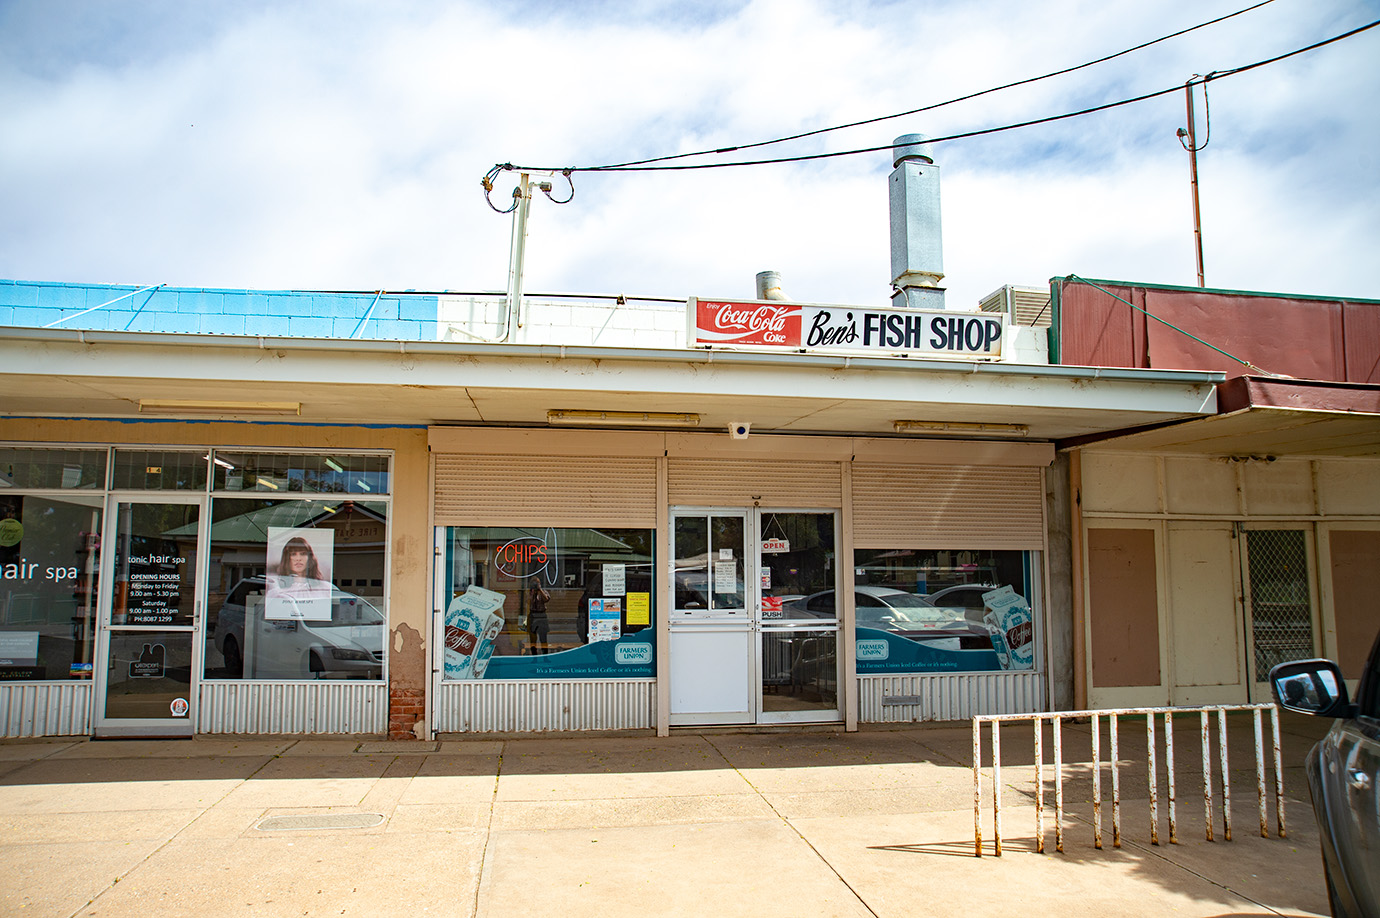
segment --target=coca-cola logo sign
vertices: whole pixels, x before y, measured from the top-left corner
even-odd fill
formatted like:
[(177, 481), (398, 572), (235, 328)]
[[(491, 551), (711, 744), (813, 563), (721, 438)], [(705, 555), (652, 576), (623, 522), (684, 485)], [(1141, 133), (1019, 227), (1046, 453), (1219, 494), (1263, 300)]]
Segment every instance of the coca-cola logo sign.
[(798, 347), (800, 338), (800, 319), (799, 306), (759, 302), (699, 301), (697, 312), (698, 342), (704, 344), (732, 344)]
[(875, 309), (824, 306), (768, 301), (689, 300), (692, 347), (741, 347), (867, 353), (882, 356), (920, 354), (993, 360), (1002, 357), (1006, 326), (1001, 314), (954, 311)]

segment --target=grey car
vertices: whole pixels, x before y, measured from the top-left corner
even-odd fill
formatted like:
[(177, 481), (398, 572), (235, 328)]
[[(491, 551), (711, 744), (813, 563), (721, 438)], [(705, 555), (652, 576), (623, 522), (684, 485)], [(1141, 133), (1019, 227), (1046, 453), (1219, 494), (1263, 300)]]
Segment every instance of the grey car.
[(1309, 751), (1306, 764), (1310, 793), (1320, 833), (1323, 862), (1332, 915), (1353, 918), (1380, 916), (1380, 794), (1376, 793), (1380, 777), (1380, 638), (1378, 634), (1360, 681), (1356, 703), (1351, 703), (1340, 669), (1331, 660), (1319, 659), (1281, 663), (1271, 670), (1269, 680), (1277, 703), (1289, 711), (1337, 719), (1326, 736)]
[(331, 592), (331, 619), (323, 621), (276, 621), (265, 618), (263, 600), (268, 585), (262, 575), (240, 581), (227, 597), (218, 615), (212, 641), (224, 660), (224, 673), (233, 678), (280, 679), (380, 679), (383, 671), (383, 645), (386, 617), (369, 600), (334, 587)]

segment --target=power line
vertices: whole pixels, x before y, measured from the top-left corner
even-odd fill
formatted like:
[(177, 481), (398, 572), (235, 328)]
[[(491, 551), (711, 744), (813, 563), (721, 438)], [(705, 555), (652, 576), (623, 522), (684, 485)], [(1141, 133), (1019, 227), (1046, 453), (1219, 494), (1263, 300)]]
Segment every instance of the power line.
[(706, 155), (714, 155), (757, 148), (918, 114), (1001, 91), (1064, 75), (1118, 58), (1260, 8), (1275, 0), (1263, 0), (1254, 5), (1087, 62), (1037, 76), (1019, 80), (907, 111), (808, 131), (774, 139), (689, 153), (675, 154), (616, 164), (609, 168), (630, 167)]
[[(510, 163), (497, 164), (491, 172), (494, 177), (501, 171), (542, 172), (558, 172), (568, 176), (576, 172), (626, 172), (681, 171), (801, 162), (872, 153), (895, 149), (896, 143), (840, 151), (756, 160), (678, 165), (653, 165), (621, 164), (579, 167), (541, 167), (517, 166)], [(1082, 116), (1140, 102), (1183, 90), (1184, 83), (1172, 87), (1121, 100), (1062, 114), (994, 127), (925, 139), (930, 144), (988, 135)], [(1327, 39), (1271, 58), (1223, 71), (1215, 71), (1204, 77), (1189, 80), (1188, 85), (1201, 84), (1254, 70), (1331, 44), (1380, 26), (1378, 20)]]

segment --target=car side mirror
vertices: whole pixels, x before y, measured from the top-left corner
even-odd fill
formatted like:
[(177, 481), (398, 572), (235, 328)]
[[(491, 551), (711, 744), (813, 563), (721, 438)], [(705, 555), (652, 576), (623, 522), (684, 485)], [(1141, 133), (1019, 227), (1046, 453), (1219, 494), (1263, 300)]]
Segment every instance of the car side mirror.
[(1335, 663), (1326, 659), (1313, 659), (1278, 664), (1270, 670), (1269, 680), (1275, 700), (1284, 709), (1298, 713), (1327, 717), (1348, 717), (1351, 707), (1346, 686), (1340, 670)]

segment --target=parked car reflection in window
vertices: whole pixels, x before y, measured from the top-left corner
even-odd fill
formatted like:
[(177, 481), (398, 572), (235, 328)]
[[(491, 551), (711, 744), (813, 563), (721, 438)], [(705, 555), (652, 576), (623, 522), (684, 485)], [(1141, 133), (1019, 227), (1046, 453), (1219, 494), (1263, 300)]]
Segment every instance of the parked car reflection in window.
[[(891, 587), (860, 585), (854, 591), (857, 627), (880, 630), (925, 643), (940, 649), (990, 649), (992, 645), (986, 627), (980, 623), (981, 611), (979, 606), (977, 623), (973, 623), (966, 617), (963, 609), (937, 606), (924, 597)], [(834, 590), (814, 594), (788, 606), (799, 617), (834, 617), (836, 608)]]
[(382, 679), (385, 615), (367, 599), (334, 587), (331, 591), (331, 617), (329, 621), (273, 620), (265, 617), (266, 578), (260, 576), (242, 580), (231, 590), (218, 614), (211, 642), (222, 657), (222, 668), (216, 671), (208, 658), (207, 678), (286, 679)]

